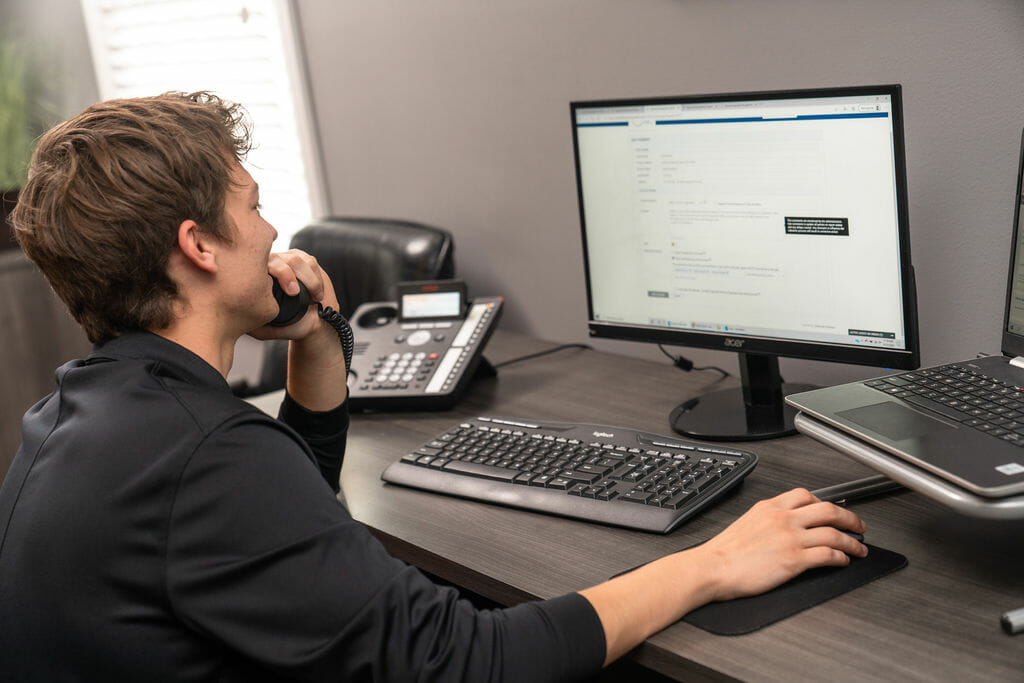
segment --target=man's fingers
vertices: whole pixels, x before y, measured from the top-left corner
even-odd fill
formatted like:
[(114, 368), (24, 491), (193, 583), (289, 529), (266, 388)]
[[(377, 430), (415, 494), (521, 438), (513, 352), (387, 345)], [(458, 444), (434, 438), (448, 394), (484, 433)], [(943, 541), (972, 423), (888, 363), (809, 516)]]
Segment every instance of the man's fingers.
[(864, 522), (852, 511), (818, 499), (805, 489), (793, 489), (782, 494), (771, 500), (771, 503), (785, 510), (790, 510), (791, 522), (796, 528), (803, 527), (804, 531), (800, 535), (801, 546), (808, 549), (820, 547), (836, 550), (855, 557), (864, 557), (867, 553), (867, 547), (848, 534), (844, 530), (862, 534), (866, 529)]
[(767, 502), (784, 509), (793, 510), (796, 522), (805, 527), (813, 527), (831, 525), (850, 530), (859, 533), (863, 533), (865, 529), (864, 523), (856, 514), (849, 510), (828, 502), (823, 502), (805, 489), (798, 488), (782, 493)]
[(802, 488), (795, 488), (778, 495), (769, 501), (785, 509), (794, 509), (806, 506), (820, 501), (806, 489)]
[(867, 548), (859, 541), (836, 527), (830, 526), (822, 526), (808, 529), (801, 539), (803, 546), (808, 549), (819, 547), (826, 547), (838, 550), (846, 554), (856, 557), (864, 557), (867, 553)]
[(291, 250), (284, 252), (272, 254), (268, 264), (268, 270), (273, 277), (278, 280), (285, 292), (293, 296), (298, 293), (298, 281), (302, 282), (306, 287), (313, 301), (321, 301), (324, 296), (324, 284), (320, 272), (319, 264), (313, 256), (299, 250)]
[(802, 558), (805, 569), (822, 566), (845, 566), (849, 564), (851, 560), (850, 555), (840, 550), (824, 546), (817, 546), (803, 551)]
[(826, 526), (834, 526), (857, 533), (863, 533), (866, 528), (864, 522), (854, 513), (848, 509), (840, 507), (828, 502), (817, 502), (794, 510), (793, 514), (797, 523), (807, 528)]

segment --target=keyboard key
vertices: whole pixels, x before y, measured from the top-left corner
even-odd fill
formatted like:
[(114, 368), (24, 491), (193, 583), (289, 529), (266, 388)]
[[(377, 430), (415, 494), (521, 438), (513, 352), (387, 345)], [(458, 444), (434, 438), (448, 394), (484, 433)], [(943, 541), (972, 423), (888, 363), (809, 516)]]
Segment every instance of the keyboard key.
[(568, 489), (568, 493), (572, 495), (582, 495), (582, 492), (589, 488), (588, 484), (582, 483), (577, 483)]
[(721, 477), (715, 472), (711, 472), (699, 478), (692, 483), (692, 488), (699, 492), (707, 489), (716, 481)]
[(678, 509), (683, 506), (690, 499), (696, 496), (698, 492), (691, 490), (684, 490), (669, 499), (662, 506), (671, 509)]
[(569, 470), (561, 472), (561, 475), (572, 480), (587, 483), (592, 483), (600, 478), (600, 475), (582, 471)]
[(632, 489), (620, 497), (620, 500), (632, 502), (645, 503), (654, 495), (649, 492), (636, 489)]
[(932, 410), (938, 413), (957, 421), (968, 419), (970, 416), (954, 408), (951, 408), (939, 402), (917, 396), (911, 396), (904, 399), (908, 402), (921, 407)]
[(486, 465), (468, 462), (455, 461), (451, 461), (444, 466), (443, 470), (455, 472), (489, 479), (493, 479), (511, 482), (519, 473), (518, 471), (504, 469)]

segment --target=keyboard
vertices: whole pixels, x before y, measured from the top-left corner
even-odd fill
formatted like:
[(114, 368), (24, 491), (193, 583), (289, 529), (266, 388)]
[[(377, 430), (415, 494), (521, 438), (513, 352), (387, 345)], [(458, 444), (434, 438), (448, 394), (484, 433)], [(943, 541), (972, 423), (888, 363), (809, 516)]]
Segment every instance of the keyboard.
[(929, 409), (972, 428), (1020, 446), (1024, 446), (1024, 398), (1020, 389), (1010, 384), (957, 364), (952, 364), (907, 372), (864, 382), (864, 384), (913, 404)]
[(384, 482), (545, 513), (651, 532), (667, 533), (705, 508), (747, 476), (757, 464), (757, 456), (752, 452), (605, 425), (550, 422), (484, 416), (460, 422), (388, 466), (381, 476)]

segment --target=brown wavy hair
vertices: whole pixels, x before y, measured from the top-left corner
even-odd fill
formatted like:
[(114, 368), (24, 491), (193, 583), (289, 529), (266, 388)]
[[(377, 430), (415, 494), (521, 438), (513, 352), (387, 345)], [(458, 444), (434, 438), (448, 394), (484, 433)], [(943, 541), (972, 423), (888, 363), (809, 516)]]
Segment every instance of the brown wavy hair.
[(250, 127), (243, 108), (207, 92), (169, 92), (159, 96), (101, 101), (43, 135), (33, 155), (28, 177), (11, 218), (16, 237), (27, 256), (38, 266), (93, 343), (101, 344), (130, 330), (163, 329), (171, 323), (178, 288), (167, 272), (168, 259), (176, 243), (178, 226), (185, 220), (194, 219), (204, 232), (228, 243), (232, 236), (224, 208), (233, 164), (245, 158), (251, 146)]

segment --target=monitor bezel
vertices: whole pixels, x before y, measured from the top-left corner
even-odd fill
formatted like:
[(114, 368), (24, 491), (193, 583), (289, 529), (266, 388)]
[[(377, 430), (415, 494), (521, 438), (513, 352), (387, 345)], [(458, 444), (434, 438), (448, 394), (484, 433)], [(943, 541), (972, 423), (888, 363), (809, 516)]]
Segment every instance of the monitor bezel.
[[(588, 328), (591, 337), (662, 344), (901, 369), (915, 369), (920, 363), (915, 284), (910, 249), (906, 169), (901, 88), (899, 84), (760, 91), (574, 101), (570, 103), (575, 171), (588, 311)], [(895, 177), (901, 287), (903, 295), (903, 311), (905, 349), (865, 348), (833, 343), (700, 331), (662, 328), (595, 320), (579, 149), (577, 113), (581, 108), (638, 106), (755, 100), (809, 98), (834, 98), (872, 95), (889, 96), (892, 105), (893, 152)]]
[(1011, 304), (1014, 272), (1014, 266), (1019, 237), (1022, 198), (1024, 200), (1024, 130), (1022, 130), (1020, 153), (1019, 158), (1012, 228), (1009, 262), (1005, 295), (1001, 350), (1004, 355), (1016, 357), (1024, 355), (1024, 335), (1019, 335), (1009, 331), (1009, 317)]

